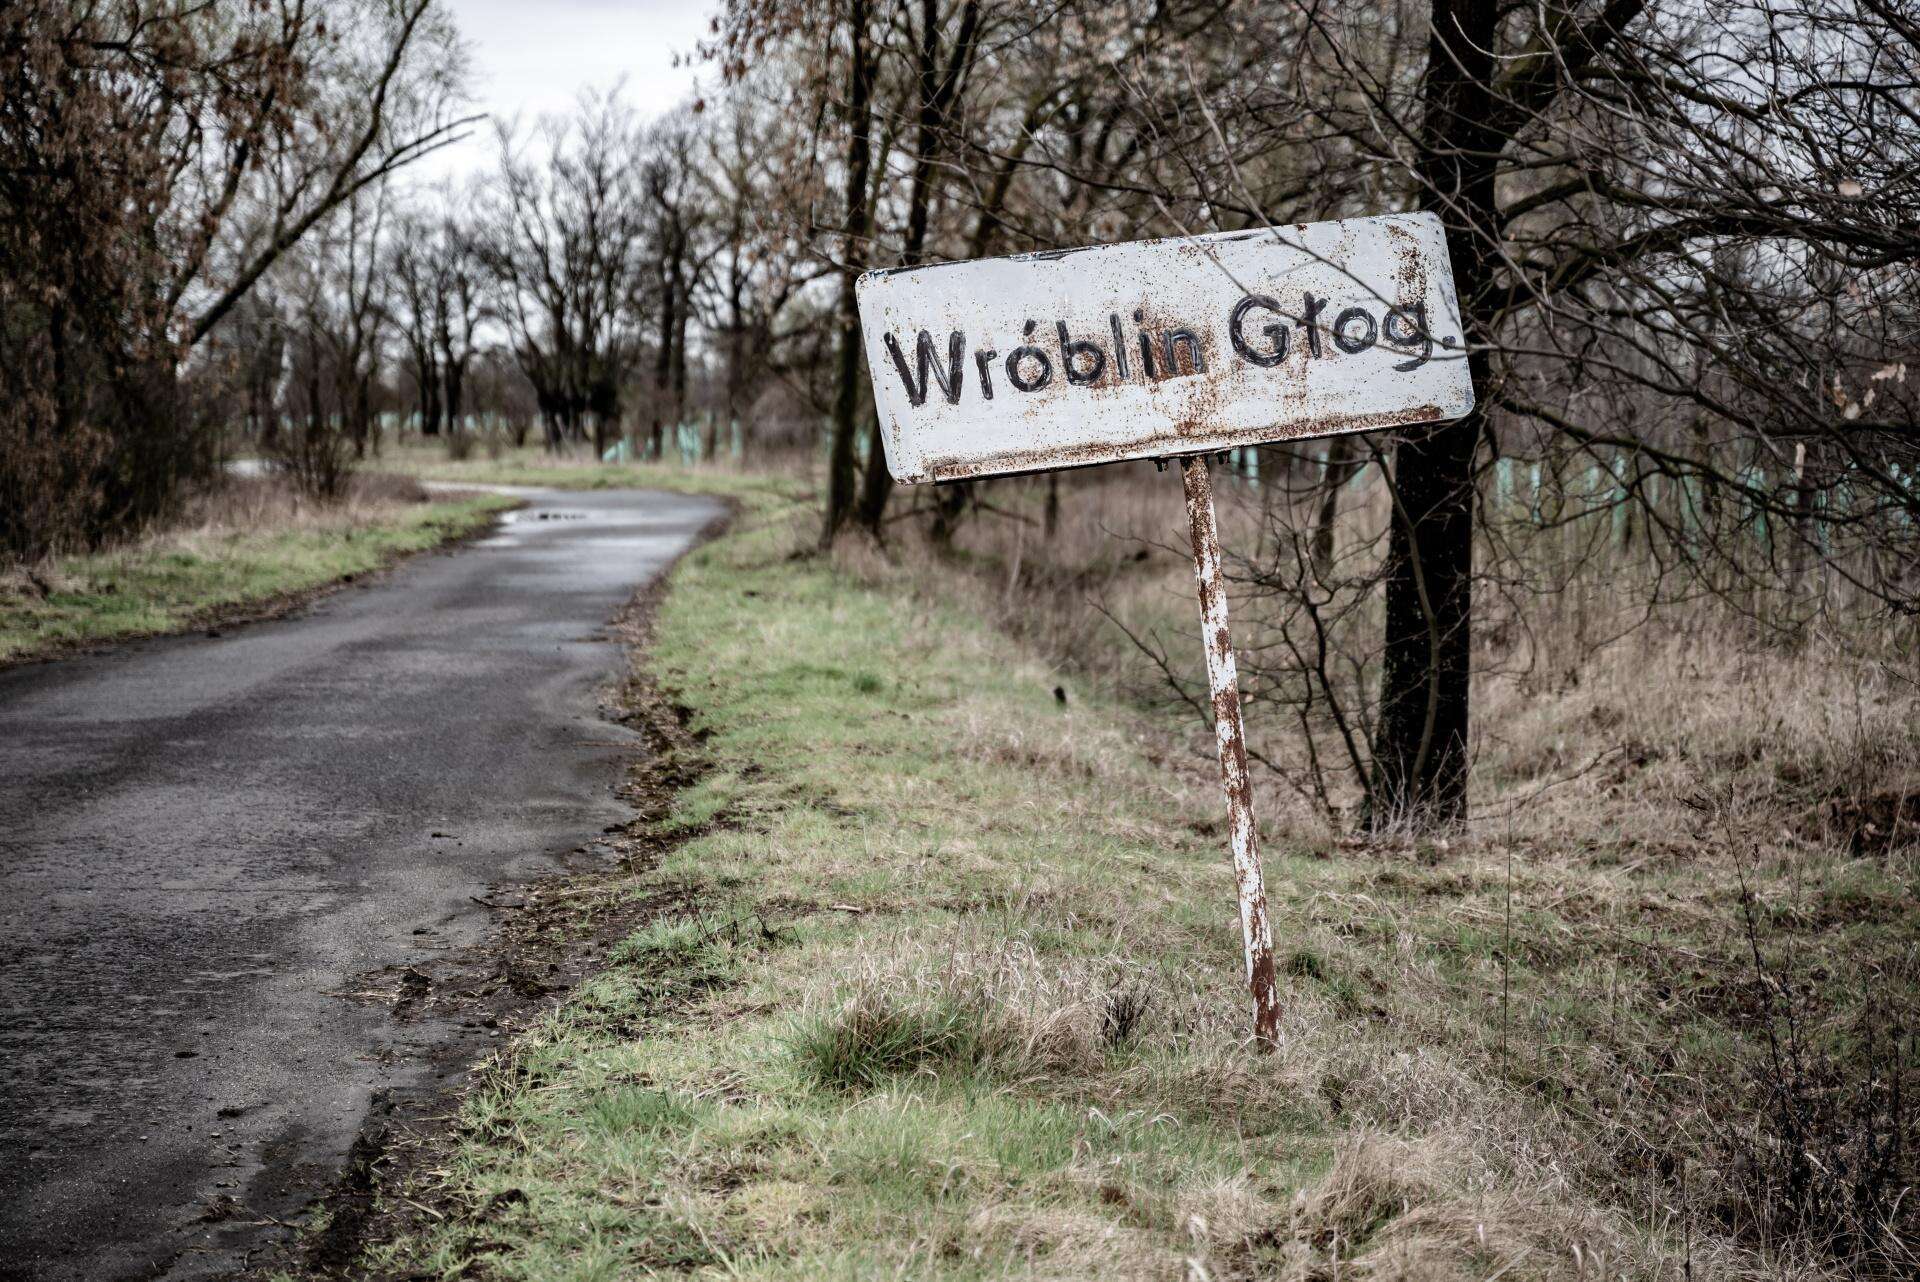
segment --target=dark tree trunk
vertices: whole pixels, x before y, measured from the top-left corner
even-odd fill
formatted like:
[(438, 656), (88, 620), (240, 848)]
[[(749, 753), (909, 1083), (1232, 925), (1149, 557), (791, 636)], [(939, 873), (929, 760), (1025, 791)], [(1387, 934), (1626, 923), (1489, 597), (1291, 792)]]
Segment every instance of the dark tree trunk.
[[(678, 439), (678, 427), (688, 417), (688, 399), (687, 395), (688, 377), (687, 330), (691, 306), (684, 300), (678, 311), (673, 349), (672, 376), (672, 402), (675, 411), (676, 443)], [(686, 284), (681, 284), (682, 291), (686, 290)]]
[(673, 350), (678, 326), (678, 256), (676, 252), (664, 262), (660, 275), (662, 289), (659, 322), (660, 340), (656, 353), (654, 369), (655, 393), (650, 421), (650, 449), (655, 458), (664, 459), (665, 437), (665, 423), (670, 411), (663, 403), (667, 396), (675, 363)]
[(1340, 495), (1357, 468), (1358, 448), (1351, 436), (1342, 435), (1331, 438), (1328, 444), (1320, 500), (1316, 514), (1311, 546), (1313, 566), (1316, 576), (1324, 581), (1331, 573), (1336, 547), (1336, 533)]
[[(1470, 661), (1476, 454), (1485, 414), (1479, 407), (1465, 418), (1439, 427), (1409, 429), (1396, 446), (1391, 482), (1395, 495), (1387, 570), (1384, 670), (1367, 819), (1372, 828), (1445, 826), (1465, 818), (1469, 755)], [(1420, 170), (1424, 203), (1446, 223), (1456, 287), (1460, 293), (1477, 406), (1484, 403), (1488, 375), (1485, 292), (1498, 235), (1493, 176), (1502, 145), (1492, 90), (1499, 9), (1493, 0), (1437, 0), (1433, 3)]]
[(851, 514), (855, 500), (856, 470), (855, 437), (859, 399), (860, 333), (855, 286), (868, 254), (870, 137), (869, 103), (872, 74), (867, 45), (868, 0), (850, 0), (849, 114), (851, 131), (845, 189), (846, 218), (839, 300), (837, 307), (838, 355), (827, 498), (821, 544), (829, 546)]
[(893, 486), (893, 479), (886, 462), (881, 427), (876, 416), (868, 418), (868, 450), (856, 513), (856, 521), (877, 539), (881, 537), (882, 524)]
[(936, 486), (934, 494), (934, 513), (928, 532), (929, 540), (936, 546), (944, 549), (950, 547), (967, 507), (970, 494), (970, 484), (962, 482)]
[(457, 365), (450, 365), (446, 377), (445, 410), (449, 431), (456, 432), (463, 430), (464, 398), (464, 373)]
[(728, 450), (732, 449), (736, 427), (740, 419), (740, 404), (746, 379), (743, 364), (746, 341), (743, 331), (743, 319), (736, 285), (729, 336), (724, 411)]
[[(903, 266), (918, 266), (924, 261), (934, 188), (933, 177), (943, 130), (961, 79), (971, 59), (979, 5), (972, 0), (965, 6), (953, 49), (943, 63), (937, 0), (920, 0), (921, 41), (916, 54), (918, 97), (914, 164), (909, 195), (908, 218), (902, 257)], [(893, 485), (883, 452), (880, 427), (876, 421), (869, 432), (870, 445), (856, 518), (878, 540)], [(966, 507), (967, 491), (965, 484), (954, 487), (960, 492), (946, 501), (936, 500), (937, 513), (951, 510), (949, 523), (939, 526), (939, 542), (949, 542)]]
[(371, 375), (356, 373), (353, 377), (352, 389), (351, 434), (355, 460), (364, 460), (367, 454), (369, 438), (372, 433), (372, 414)]
[(416, 353), (416, 369), (421, 420), (420, 425), (421, 435), (430, 437), (439, 435), (442, 408), (440, 371), (432, 360), (422, 360)]
[(723, 422), (730, 423), (735, 402), (739, 353), (738, 325), (730, 325), (725, 346), (726, 369), (721, 406), (717, 410), (709, 403), (702, 439), (702, 459), (710, 462), (717, 457)]
[(463, 430), (465, 358), (455, 359), (450, 341), (443, 344), (441, 366), (444, 412), (449, 433), (458, 433)]

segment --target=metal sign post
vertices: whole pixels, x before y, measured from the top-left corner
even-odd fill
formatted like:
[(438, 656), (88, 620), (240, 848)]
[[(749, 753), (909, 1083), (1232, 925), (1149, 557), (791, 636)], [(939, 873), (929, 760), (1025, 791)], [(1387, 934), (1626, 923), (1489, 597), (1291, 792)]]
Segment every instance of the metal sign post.
[(1270, 1050), (1279, 1036), (1276, 982), (1213, 502), (1205, 455), (1238, 447), (1454, 419), (1472, 410), (1473, 398), (1443, 227), (1431, 213), (1402, 213), (866, 273), (858, 287), (866, 353), (889, 471), (901, 484), (953, 481), (1138, 459), (1181, 459), (1199, 590), (1207, 662), (1257, 1045)]
[(1229, 840), (1242, 929), (1246, 978), (1254, 1002), (1256, 1041), (1264, 1051), (1277, 1047), (1279, 1014), (1272, 941), (1255, 824), (1234, 653), (1232, 648), (1212, 490), (1205, 456), (1187, 456), (1181, 463), (1198, 588), (1203, 636), (1223, 789), (1228, 813)]

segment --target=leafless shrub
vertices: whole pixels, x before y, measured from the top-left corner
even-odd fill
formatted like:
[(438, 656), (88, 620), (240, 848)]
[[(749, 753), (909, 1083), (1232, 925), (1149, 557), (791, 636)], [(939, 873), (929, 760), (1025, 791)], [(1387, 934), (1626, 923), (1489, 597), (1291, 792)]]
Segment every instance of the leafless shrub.
[[(1909, 1277), (1920, 1265), (1920, 1115), (1908, 1094), (1920, 1080), (1920, 1032), (1904, 1022), (1902, 1007), (1865, 1006), (1846, 1027), (1834, 1027), (1829, 1000), (1819, 987), (1797, 972), (1804, 962), (1774, 947), (1746, 871), (1759, 857), (1751, 847), (1734, 854), (1741, 864), (1738, 912), (1750, 967), (1748, 996), (1730, 1016), (1758, 1030), (1744, 1070), (1758, 1099), (1748, 1109), (1711, 1111), (1707, 1164), (1719, 1177), (1708, 1189), (1710, 1211), (1732, 1231), (1774, 1247), (1799, 1245), (1847, 1262), (1862, 1276)], [(1728, 845), (1740, 844), (1727, 818), (1724, 799), (1696, 803), (1714, 819)]]
[(354, 469), (352, 441), (336, 422), (323, 416), (309, 418), (284, 430), (278, 435), (269, 455), (272, 466), (285, 477), (300, 494), (320, 503), (336, 503), (345, 496)]

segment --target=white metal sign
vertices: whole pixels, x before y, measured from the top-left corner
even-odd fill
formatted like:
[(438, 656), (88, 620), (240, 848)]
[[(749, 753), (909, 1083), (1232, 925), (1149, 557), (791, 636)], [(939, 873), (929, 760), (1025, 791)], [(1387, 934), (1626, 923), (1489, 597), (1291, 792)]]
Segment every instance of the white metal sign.
[(857, 287), (865, 341), (889, 468), (900, 482), (931, 482), (1149, 457), (1210, 453), (1244, 445), (1456, 418), (1472, 409), (1473, 396), (1442, 225), (1432, 213), (1412, 213), (1040, 253), (865, 274)]

